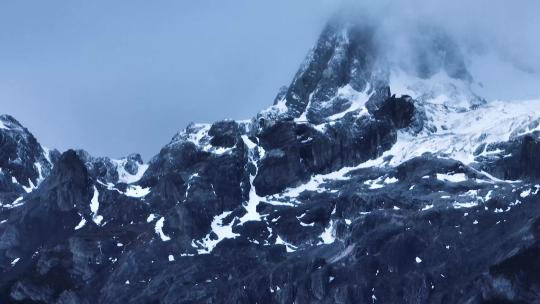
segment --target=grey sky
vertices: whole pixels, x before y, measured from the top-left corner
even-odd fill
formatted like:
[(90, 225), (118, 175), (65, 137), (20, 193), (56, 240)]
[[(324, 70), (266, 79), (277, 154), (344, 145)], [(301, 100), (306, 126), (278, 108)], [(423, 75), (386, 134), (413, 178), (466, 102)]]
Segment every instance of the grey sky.
[(316, 38), (330, 10), (330, 2), (321, 0), (290, 1), (286, 0), (259, 1), (245, 0), (223, 1), (219, 0), (177, 1), (35, 1), (8, 0), (0, 2), (0, 112), (13, 115), (32, 131), (43, 145), (63, 150), (72, 147), (87, 149), (92, 154), (116, 157), (139, 151), (146, 160), (152, 157), (175, 133), (191, 122), (212, 122), (223, 118), (247, 119), (271, 103), (280, 86), (289, 83), (299, 65)]
[[(355, 6), (355, 17), (379, 22), (384, 29), (383, 39), (387, 41), (407, 35), (412, 23), (426, 20), (446, 28), (476, 60), (470, 64), (474, 77), (485, 84), (487, 98), (540, 98), (540, 37), (539, 0), (477, 0), (473, 1), (403, 0), (174, 0), (154, 1), (136, 0), (112, 1), (102, 0), (86, 1), (56, 0), (42, 1), (6, 0), (0, 2), (0, 113), (12, 114), (31, 130), (42, 144), (62, 150), (73, 147), (87, 149), (91, 154), (117, 157), (139, 151), (146, 160), (152, 157), (174, 134), (191, 122), (212, 122), (223, 118), (246, 119), (270, 105), (280, 86), (288, 84), (327, 19), (339, 5)], [(400, 57), (403, 50), (394, 46)]]

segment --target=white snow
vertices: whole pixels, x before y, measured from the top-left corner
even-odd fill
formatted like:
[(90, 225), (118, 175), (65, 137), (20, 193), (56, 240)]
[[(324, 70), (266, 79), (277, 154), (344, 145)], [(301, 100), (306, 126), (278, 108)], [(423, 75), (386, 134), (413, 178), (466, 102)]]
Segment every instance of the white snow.
[[(369, 85), (363, 92), (359, 92), (355, 90), (348, 84), (338, 89), (335, 99), (339, 98), (342, 99), (350, 100), (351, 104), (348, 109), (342, 112), (333, 115), (328, 117), (327, 120), (330, 121), (337, 120), (343, 117), (350, 112), (359, 111), (359, 115), (367, 114), (367, 110), (365, 107), (365, 103), (369, 100), (370, 96), (368, 93), (370, 89)], [(332, 100), (328, 102), (334, 102)]]
[(422, 261), (423, 260), (418, 257), (415, 258), (416, 263), (421, 263)]
[(297, 247), (289, 243), (284, 241), (278, 234), (276, 237), (275, 245), (276, 244), (281, 245), (285, 245), (286, 247), (286, 252), (293, 252), (297, 250)]
[(382, 176), (374, 180), (366, 180), (364, 183), (364, 184), (369, 186), (369, 189), (379, 189), (384, 187), (384, 184), (390, 184), (397, 183), (399, 180), (397, 178), (393, 177), (387, 177), (385, 178)]
[[(328, 190), (320, 185), (330, 181), (348, 180), (347, 174), (352, 171), (359, 168), (364, 168), (369, 161), (354, 167), (345, 167), (333, 172), (326, 174), (321, 174), (312, 176), (310, 180), (303, 184), (296, 187), (292, 187), (285, 189), (282, 193), (267, 197), (267, 202), (273, 204), (272, 199), (286, 199), (286, 201), (292, 201), (299, 202), (295, 198), (305, 191), (315, 191), (321, 193)], [(290, 203), (281, 203), (284, 205), (296, 206), (294, 204)]]
[(526, 189), (528, 190), (525, 190), (520, 193), (520, 197), (524, 198), (530, 195), (531, 193), (531, 189)]
[(453, 206), (455, 209), (466, 208), (471, 208), (479, 205), (478, 204), (477, 202), (472, 202), (462, 203), (454, 202)]
[(156, 217), (155, 214), (150, 214), (147, 219), (147, 223), (149, 223), (153, 221)]
[(23, 185), (21, 185), (27, 194), (28, 193), (29, 193), (33, 191), (36, 187), (33, 182), (29, 179), (28, 178), (29, 185), (28, 187)]
[(389, 178), (391, 177), (387, 177), (384, 181), (385, 184), (390, 184), (399, 182), (399, 180), (397, 178), (393, 177)]
[(81, 220), (74, 229), (75, 230), (81, 229), (86, 223), (86, 221), (82, 215), (80, 213), (79, 216), (81, 216)]
[(93, 196), (91, 200), (90, 207), (90, 209), (92, 213), (93, 218), (91, 219), (98, 225), (100, 225), (103, 219), (103, 217), (102, 216), (97, 214), (99, 209), (99, 193), (96, 187), (95, 186), (93, 187), (94, 191)]
[(137, 198), (141, 198), (149, 194), (151, 190), (150, 188), (142, 188), (141, 186), (137, 185), (129, 185), (126, 190), (125, 195), (131, 197)]
[(320, 237), (322, 240), (322, 244), (331, 244), (335, 241), (333, 220), (332, 222), (331, 220), (328, 226), (320, 236)]
[[(411, 77), (400, 71), (393, 71), (390, 81), (390, 86), (393, 94), (400, 95), (405, 94), (413, 97), (417, 102), (417, 106), (425, 110), (427, 119), (424, 129), (418, 134), (411, 134), (408, 130), (398, 132), (398, 140), (392, 148), (377, 159), (377, 165), (384, 164), (383, 159), (387, 156), (393, 156), (388, 165), (395, 166), (410, 159), (421, 155), (427, 151), (443, 157), (452, 158), (468, 164), (474, 161), (474, 152), (480, 145), (507, 141), (518, 136), (540, 130), (540, 100), (499, 101), (495, 100), (482, 104), (467, 83), (449, 77), (443, 73), (434, 76), (427, 80)], [(502, 151), (484, 149), (481, 155), (496, 155)]]
[(467, 180), (467, 176), (463, 173), (457, 173), (452, 174), (438, 174), (436, 175), (438, 180), (451, 182), (454, 183), (462, 182)]
[(21, 206), (24, 204), (23, 200), (23, 196), (21, 196), (16, 199), (10, 204), (3, 205), (3, 207), (10, 209), (13, 208)]
[(12, 268), (14, 266), (19, 262), (20, 258), (14, 258), (16, 259), (12, 260), (11, 264)]
[(94, 191), (93, 196), (91, 200), (90, 209), (93, 214), (95, 214), (98, 212), (99, 206), (99, 193), (96, 187), (94, 185)]
[(200, 240), (194, 240), (191, 245), (196, 248), (199, 254), (204, 254), (209, 253), (213, 250), (216, 245), (224, 239), (234, 238), (240, 236), (232, 231), (232, 227), (234, 220), (227, 225), (223, 225), (223, 220), (232, 212), (230, 211), (228, 212), (223, 212), (222, 214), (215, 216), (211, 224), (212, 233), (213, 232), (217, 235), (217, 239), (211, 239), (211, 233), (208, 234), (204, 239)]
[(37, 185), (38, 186), (44, 179), (43, 173), (42, 170), (43, 170), (42, 166), (40, 162), (35, 162), (34, 165), (36, 168), (38, 172)]
[(287, 101), (285, 97), (284, 97), (279, 100), (273, 105), (260, 112), (257, 116), (258, 117), (262, 117), (268, 120), (275, 120), (287, 113), (289, 109), (288, 108), (286, 104)]
[[(192, 124), (184, 130), (180, 132), (174, 137), (172, 141), (169, 145), (175, 145), (175, 144), (187, 141), (191, 142), (203, 151), (212, 153), (220, 155), (228, 152), (233, 150), (233, 148), (214, 147), (210, 142), (212, 137), (208, 133), (211, 127), (211, 124)], [(247, 121), (235, 121), (241, 125), (247, 125)]]
[(162, 217), (156, 222), (155, 227), (155, 231), (160, 237), (162, 241), (168, 241), (172, 239), (169, 236), (165, 235), (162, 229), (163, 229), (165, 219), (166, 218)]
[(309, 94), (308, 101), (308, 102), (304, 111), (300, 116), (300, 117), (294, 119), (294, 121), (300, 123), (304, 123), (308, 122), (307, 113), (311, 106), (312, 102), (312, 100), (313, 92)]
[(173, 262), (171, 261), (175, 261), (175, 259), (173, 255), (168, 255), (168, 261)]
[(485, 197), (485, 201), (487, 201), (491, 199), (491, 197), (493, 190), (489, 190)]
[(493, 101), (473, 109), (465, 110), (445, 105), (440, 105), (428, 102), (424, 103), (429, 122), (438, 129), (434, 133), (425, 129), (415, 136), (405, 131), (399, 131), (397, 143), (382, 156), (394, 155), (389, 164), (394, 166), (412, 158), (419, 156), (426, 152), (431, 152), (443, 157), (453, 158), (467, 164), (474, 162), (474, 152), (480, 145), (506, 141), (517, 136), (532, 132), (539, 129), (538, 124), (540, 116), (540, 100), (533, 100), (529, 101)]
[(244, 207), (247, 212), (240, 220), (240, 225), (248, 221), (260, 221), (261, 215), (257, 212), (256, 208), (259, 202), (263, 200), (256, 192), (253, 182), (256, 176), (258, 171), (258, 167), (256, 157), (257, 154), (264, 155), (265, 151), (260, 147), (250, 140), (247, 135), (243, 135), (242, 139), (246, 145), (249, 149), (249, 161), (254, 165), (255, 169), (254, 174), (250, 175), (250, 186), (249, 199), (247, 203)]
[(0, 119), (0, 129), (3, 129), (10, 130), (10, 128), (8, 128)]
[(129, 184), (134, 183), (140, 180), (148, 168), (148, 164), (138, 164), (137, 169), (137, 173), (133, 175), (124, 169), (128, 161), (128, 160), (124, 158), (118, 160), (114, 159), (110, 160), (116, 165), (116, 169), (119, 177), (118, 182)]

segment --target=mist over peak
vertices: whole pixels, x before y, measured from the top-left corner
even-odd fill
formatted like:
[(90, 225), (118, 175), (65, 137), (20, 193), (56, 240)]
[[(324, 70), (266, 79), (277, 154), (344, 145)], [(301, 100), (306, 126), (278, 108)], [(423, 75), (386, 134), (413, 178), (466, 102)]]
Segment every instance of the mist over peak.
[(463, 79), (474, 84), (486, 99), (530, 99), (540, 97), (540, 90), (537, 85), (540, 81), (540, 56), (536, 50), (540, 47), (540, 36), (537, 32), (540, 27), (540, 22), (533, 12), (540, 11), (540, 3), (532, 1), (520, 1), (514, 4), (502, 1), (454, 1), (450, 2), (417, 0), (395, 1), (391, 0), (375, 1), (343, 1), (337, 3), (330, 23), (353, 24), (357, 27), (370, 28), (374, 31), (373, 39), (379, 53), (379, 58), (384, 58), (391, 66), (398, 67), (416, 76), (428, 78), (443, 69), (450, 77)]

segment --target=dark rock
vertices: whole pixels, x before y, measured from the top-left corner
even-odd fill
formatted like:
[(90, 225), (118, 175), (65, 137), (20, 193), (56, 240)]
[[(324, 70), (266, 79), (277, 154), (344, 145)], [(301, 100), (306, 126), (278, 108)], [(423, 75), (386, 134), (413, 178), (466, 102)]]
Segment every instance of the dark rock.
[(229, 148), (235, 146), (239, 139), (239, 135), (238, 124), (234, 121), (222, 121), (213, 124), (209, 130), (208, 135), (212, 136), (210, 143), (215, 146)]

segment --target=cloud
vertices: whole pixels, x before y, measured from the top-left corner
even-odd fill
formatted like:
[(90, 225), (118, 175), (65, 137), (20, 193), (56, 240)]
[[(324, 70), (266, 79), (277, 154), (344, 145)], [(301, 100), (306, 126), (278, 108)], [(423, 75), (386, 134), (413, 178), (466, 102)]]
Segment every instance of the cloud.
[[(419, 66), (418, 58), (430, 53), (425, 51), (434, 46), (434, 40), (447, 36), (443, 39), (451, 43), (447, 46), (451, 51), (463, 54), (467, 68), (471, 71), (473, 78), (491, 88), (483, 93), (490, 98), (540, 98), (540, 92), (540, 50), (540, 18), (536, 17), (540, 9), (540, 1), (532, 0), (520, 0), (511, 2), (503, 0), (474, 0), (470, 1), (460, 0), (449, 1), (431, 0), (342, 0), (336, 6), (337, 15), (350, 21), (371, 25), (377, 29), (377, 41), (390, 60), (400, 60), (401, 64)], [(505, 88), (500, 88), (500, 84), (504, 84)]]

